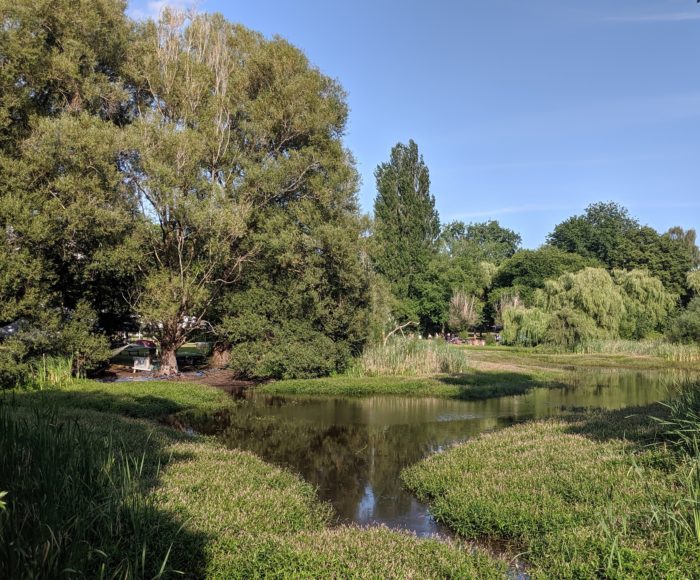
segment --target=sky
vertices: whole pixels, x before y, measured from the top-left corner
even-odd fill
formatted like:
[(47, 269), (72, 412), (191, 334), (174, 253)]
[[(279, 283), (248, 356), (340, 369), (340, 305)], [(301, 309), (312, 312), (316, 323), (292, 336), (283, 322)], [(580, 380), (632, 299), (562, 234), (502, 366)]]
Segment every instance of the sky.
[(345, 142), (354, 155), (363, 180), (359, 194), (362, 211), (371, 212), (376, 191), (374, 171), (397, 142), (416, 141), (430, 171), (431, 187), (442, 222), (496, 220), (521, 234), (524, 247), (538, 247), (557, 224), (597, 201), (621, 202), (642, 223), (663, 231), (674, 225), (700, 229), (700, 5), (694, 0), (529, 0), (525, 2), (513, 0), (356, 0), (352, 2), (313, 0), (129, 0), (128, 13), (135, 18), (155, 17), (164, 5), (192, 7), (204, 12), (218, 12), (269, 37), (280, 35), (304, 51), (313, 65), (340, 82), (347, 92), (350, 114)]

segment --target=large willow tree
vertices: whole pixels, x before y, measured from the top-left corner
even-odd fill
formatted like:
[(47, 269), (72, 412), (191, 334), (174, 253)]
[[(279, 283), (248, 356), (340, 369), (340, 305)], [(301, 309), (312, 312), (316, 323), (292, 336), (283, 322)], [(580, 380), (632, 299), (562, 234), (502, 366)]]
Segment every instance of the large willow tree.
[[(131, 127), (132, 148), (123, 164), (148, 226), (144, 228), (142, 245), (147, 255), (142, 293), (134, 297), (135, 309), (161, 342), (163, 374), (177, 371), (175, 352), (194, 332), (211, 329), (218, 300), (245, 281), (246, 269), (264, 252), (263, 223), (275, 213), (271, 210), (302, 204), (331, 213), (355, 211), (355, 171), (341, 141), (347, 113), (342, 88), (310, 66), (302, 52), (280, 39), (268, 40), (217, 15), (193, 15), (166, 10), (158, 23), (148, 22), (141, 27), (132, 65), (135, 83), (143, 97), (138, 119)], [(302, 233), (305, 225), (298, 214), (294, 223)], [(293, 251), (287, 259), (296, 260)]]

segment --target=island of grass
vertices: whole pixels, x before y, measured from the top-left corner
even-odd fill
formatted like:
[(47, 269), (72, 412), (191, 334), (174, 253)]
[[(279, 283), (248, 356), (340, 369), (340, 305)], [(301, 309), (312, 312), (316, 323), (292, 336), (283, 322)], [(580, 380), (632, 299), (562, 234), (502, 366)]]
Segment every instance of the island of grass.
[(158, 424), (167, 417), (232, 406), (231, 401), (224, 392), (204, 386), (170, 382), (114, 383), (75, 381), (59, 389), (40, 391), (15, 390), (0, 397), (0, 491), (7, 492), (5, 509), (0, 509), (0, 577), (57, 576), (69, 569), (81, 570), (86, 577), (176, 577), (178, 572), (196, 578), (301, 577), (456, 577), (503, 578), (506, 563), (456, 543), (417, 539), (414, 535), (381, 528), (331, 527), (332, 509), (318, 500), (314, 489), (291, 472), (270, 465), (249, 452), (226, 449), (211, 439), (187, 434)]
[[(566, 418), (528, 423), (486, 434), (427, 459), (403, 471), (402, 477), (406, 485), (431, 506), (431, 512), (464, 538), (497, 541), (509, 546), (529, 563), (532, 578), (647, 577), (687, 578), (700, 576), (700, 539), (698, 458), (692, 450), (679, 451), (666, 445), (658, 423), (650, 415), (666, 416), (667, 408), (659, 406), (610, 412), (593, 412)], [(684, 422), (683, 428), (693, 430), (697, 438), (698, 426)]]
[(565, 386), (565, 373), (555, 372), (474, 371), (456, 374), (441, 374), (423, 377), (407, 376), (354, 376), (342, 375), (313, 379), (282, 380), (261, 385), (257, 388), (260, 393), (284, 395), (355, 396), (392, 395), (422, 397), (444, 397), (467, 400), (478, 400), (502, 396), (523, 394), (536, 387), (544, 387)]

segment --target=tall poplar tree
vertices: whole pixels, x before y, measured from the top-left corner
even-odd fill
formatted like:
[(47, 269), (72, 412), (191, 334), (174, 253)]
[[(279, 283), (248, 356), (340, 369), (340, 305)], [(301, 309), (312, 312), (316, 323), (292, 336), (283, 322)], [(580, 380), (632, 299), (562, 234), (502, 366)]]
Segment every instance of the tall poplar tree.
[(375, 265), (378, 272), (387, 278), (395, 295), (400, 302), (399, 318), (421, 317), (420, 296), (421, 280), (424, 276), (432, 259), (437, 253), (437, 240), (440, 233), (440, 223), (434, 197), (430, 192), (429, 172), (416, 143), (411, 139), (407, 145), (400, 143), (393, 147), (389, 161), (378, 166), (375, 172), (377, 195), (374, 205), (375, 228), (374, 235), (376, 240)]

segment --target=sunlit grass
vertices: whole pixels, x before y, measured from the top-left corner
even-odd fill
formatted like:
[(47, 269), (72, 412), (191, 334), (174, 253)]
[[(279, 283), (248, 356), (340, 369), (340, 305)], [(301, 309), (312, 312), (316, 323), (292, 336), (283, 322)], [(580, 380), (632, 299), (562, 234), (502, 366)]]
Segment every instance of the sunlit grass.
[(598, 412), (575, 418), (534, 422), (483, 435), (410, 468), (403, 473), (404, 482), (422, 498), (430, 502), (432, 513), (464, 537), (475, 538), (487, 537), (509, 542), (523, 550), (534, 576), (553, 577), (696, 577), (700, 572), (700, 544), (692, 533), (672, 531), (673, 520), (686, 519), (695, 507), (688, 504), (688, 472), (666, 448), (650, 446), (657, 425), (643, 411), (636, 417), (629, 417), (632, 412)]
[[(199, 385), (165, 382), (99, 384), (85, 381), (67, 388), (9, 393), (3, 400), (14, 420), (23, 420), (38, 411), (51, 413), (51, 430), (74, 424), (85, 439), (85, 445), (71, 445), (57, 438), (55, 459), (45, 454), (37, 455), (34, 442), (19, 444), (27, 456), (35, 457), (34, 466), (48, 475), (45, 486), (63, 481), (59, 473), (64, 465), (90, 464), (103, 456), (91, 451), (111, 444), (136, 471), (131, 470), (139, 484), (130, 488), (127, 517), (141, 501), (149, 507), (148, 515), (136, 520), (149, 523), (143, 536), (112, 518), (113, 532), (121, 543), (95, 542), (86, 545), (101, 549), (106, 554), (94, 562), (99, 569), (79, 563), (75, 567), (87, 577), (152, 577), (163, 571), (180, 571), (187, 577), (226, 578), (271, 577), (386, 577), (391, 578), (456, 577), (503, 578), (507, 567), (504, 562), (460, 546), (384, 529), (367, 529), (350, 526), (331, 528), (332, 512), (330, 506), (319, 501), (313, 487), (289, 471), (272, 466), (251, 453), (227, 448), (206, 437), (192, 436), (152, 423), (142, 417), (162, 419), (166, 414), (211, 411), (222, 401), (225, 393)], [(27, 472), (21, 478), (10, 473), (0, 477), (0, 489), (11, 492), (7, 497), (8, 508), (0, 517), (14, 518), (27, 511), (34, 513), (37, 522), (50, 521), (53, 505), (22, 498), (37, 485), (38, 475)], [(74, 510), (67, 500), (65, 509), (77, 513), (82, 526), (91, 511)], [(93, 493), (95, 501), (102, 499), (100, 488), (88, 485), (80, 493)], [(8, 454), (7, 465), (22, 464)], [(142, 556), (134, 561), (128, 556), (135, 550)], [(42, 526), (31, 525), (35, 534)], [(13, 441), (21, 440), (13, 435), (7, 435)], [(84, 501), (78, 494), (72, 501)], [(71, 479), (80, 485), (80, 477)]]

